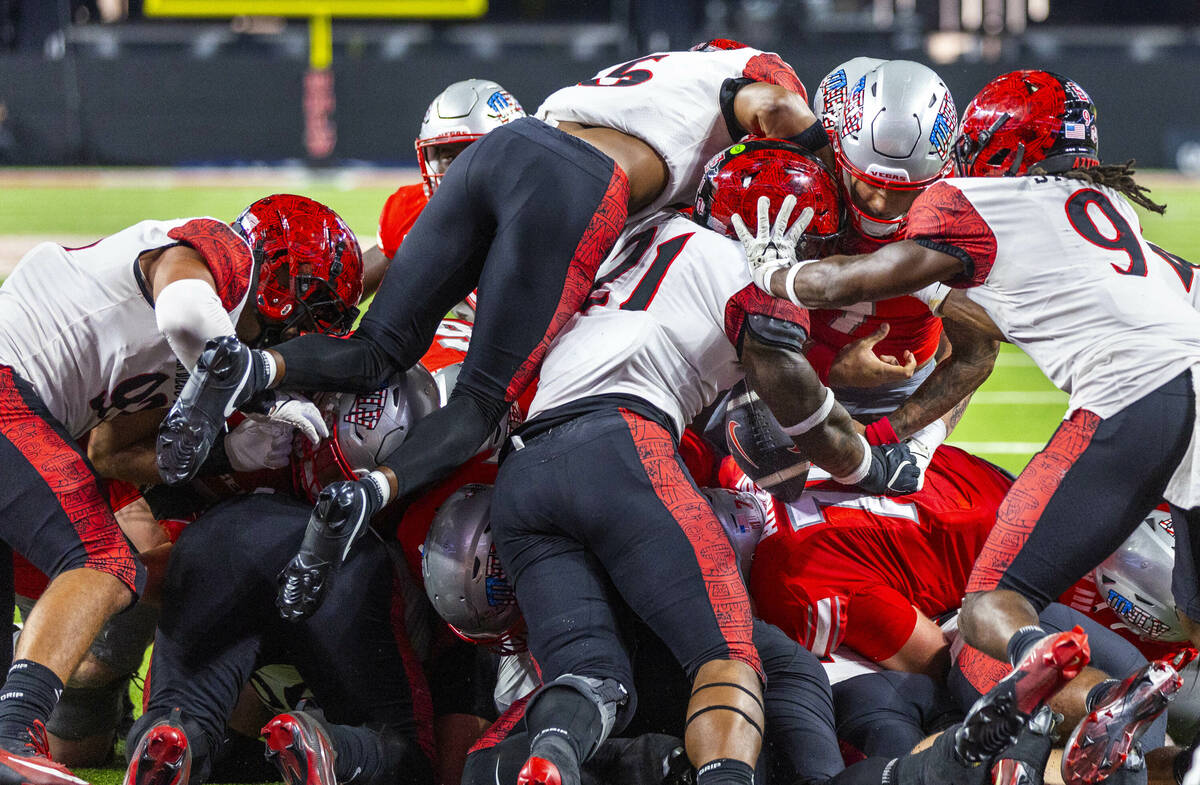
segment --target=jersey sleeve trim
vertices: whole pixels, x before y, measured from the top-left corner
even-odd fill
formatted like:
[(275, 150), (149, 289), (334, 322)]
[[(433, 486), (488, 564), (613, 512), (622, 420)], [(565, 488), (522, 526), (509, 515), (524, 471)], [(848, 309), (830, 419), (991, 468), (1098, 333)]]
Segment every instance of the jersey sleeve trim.
[(906, 237), (929, 249), (952, 255), (963, 263), (963, 272), (944, 282), (956, 288), (968, 288), (981, 285), (985, 282), (995, 262), (997, 249), (996, 238), (987, 222), (961, 190), (948, 182), (942, 181), (931, 186), (918, 197), (909, 213)]
[(743, 69), (743, 75), (755, 81), (763, 82), (780, 86), (799, 95), (807, 104), (808, 98), (807, 93), (803, 84), (792, 67), (776, 54), (772, 53), (761, 53), (751, 58)]
[[(753, 314), (792, 325), (788, 330), (794, 336), (797, 329), (803, 337), (801, 343), (807, 338), (810, 326), (808, 312), (787, 301), (770, 296), (751, 283), (729, 298), (726, 304), (724, 316), (724, 327), (726, 336), (732, 345), (740, 350), (743, 330), (746, 325), (748, 315)], [(772, 334), (777, 334), (776, 330), (772, 328)], [(792, 338), (787, 343), (792, 344)]]
[(722, 114), (726, 127), (731, 139), (735, 142), (750, 133), (738, 123), (734, 107), (734, 101), (738, 92), (747, 85), (753, 83), (755, 79), (743, 77), (726, 79), (722, 84), (719, 95), (719, 101)]
[(170, 238), (193, 248), (202, 256), (213, 275), (216, 291), (226, 312), (231, 312), (244, 300), (248, 292), (254, 265), (251, 250), (244, 240), (227, 224), (212, 218), (197, 218), (172, 229), (167, 233)]

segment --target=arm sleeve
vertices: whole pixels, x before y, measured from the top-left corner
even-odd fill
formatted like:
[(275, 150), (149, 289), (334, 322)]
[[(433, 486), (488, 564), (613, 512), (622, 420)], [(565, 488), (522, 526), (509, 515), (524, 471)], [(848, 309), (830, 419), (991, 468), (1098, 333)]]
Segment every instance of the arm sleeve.
[(883, 584), (863, 587), (850, 598), (847, 613), (846, 634), (844, 643), (877, 663), (897, 654), (911, 636), (917, 621), (917, 613), (911, 602), (892, 587)]
[(808, 98), (807, 93), (803, 84), (792, 67), (776, 54), (764, 52), (756, 55), (749, 60), (743, 70), (743, 76), (753, 81), (763, 82), (783, 87), (800, 96), (807, 104)]
[(213, 218), (197, 218), (172, 229), (167, 233), (170, 238), (193, 248), (201, 255), (211, 272), (221, 304), (225, 311), (233, 311), (247, 295), (254, 267), (252, 252), (247, 243), (226, 224)]
[(780, 345), (800, 351), (808, 336), (810, 324), (808, 311), (789, 302), (769, 295), (751, 283), (740, 290), (727, 300), (724, 313), (724, 329), (727, 338), (740, 352), (744, 330), (749, 326), (767, 345)]
[(961, 190), (946, 182), (937, 182), (917, 198), (909, 213), (905, 237), (927, 248), (956, 257), (963, 265), (962, 273), (944, 282), (955, 288), (968, 288), (981, 285), (987, 278), (995, 261), (997, 248), (995, 236), (986, 221), (978, 212)]
[(221, 299), (207, 282), (197, 279), (181, 279), (168, 284), (159, 294), (155, 303), (155, 314), (158, 327), (174, 354), (189, 372), (193, 369), (207, 341), (218, 337), (235, 334), (235, 329)]

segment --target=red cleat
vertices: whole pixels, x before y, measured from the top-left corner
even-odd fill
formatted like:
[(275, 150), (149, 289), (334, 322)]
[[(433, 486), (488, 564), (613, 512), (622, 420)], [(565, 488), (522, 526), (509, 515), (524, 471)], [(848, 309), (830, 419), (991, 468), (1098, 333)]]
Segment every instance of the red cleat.
[(518, 776), (517, 785), (562, 785), (562, 778), (557, 766), (548, 760), (535, 756), (531, 756), (522, 768)]
[(190, 746), (179, 718), (180, 709), (175, 707), (165, 721), (152, 726), (142, 737), (131, 757), (122, 785), (186, 785), (190, 776), (192, 757)]
[(294, 711), (275, 716), (262, 730), (266, 746), (266, 757), (278, 768), (286, 785), (338, 785), (334, 770), (335, 753), (331, 740), (319, 721), (310, 714), (302, 711)]
[(28, 730), (29, 740), (19, 745), (19, 749), (6, 749), (0, 745), (0, 782), (4, 785), (89, 785), (86, 781), (73, 775), (66, 767), (51, 760), (44, 726), (39, 720)]
[(1073, 731), (1064, 749), (1061, 770), (1066, 785), (1089, 785), (1103, 781), (1130, 759), (1140, 760), (1140, 751), (1134, 745), (1150, 725), (1167, 707), (1174, 694), (1182, 685), (1182, 679), (1168, 661), (1160, 660), (1150, 663), (1109, 690), (1098, 707), (1092, 709)]
[(1086, 633), (1078, 626), (1071, 630), (1047, 636), (1034, 645), (1010, 673), (972, 706), (956, 736), (955, 750), (964, 762), (977, 763), (994, 756), (1015, 742), (1025, 722), (1070, 681), (1078, 675), (1091, 659)]

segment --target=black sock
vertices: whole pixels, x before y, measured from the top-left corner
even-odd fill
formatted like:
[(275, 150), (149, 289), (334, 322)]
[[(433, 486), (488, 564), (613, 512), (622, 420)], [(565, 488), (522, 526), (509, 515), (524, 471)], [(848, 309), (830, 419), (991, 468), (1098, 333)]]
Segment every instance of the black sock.
[(348, 726), (325, 723), (324, 727), (328, 734), (336, 752), (335, 765), (335, 773), (339, 783), (368, 782), (375, 776), (382, 762), (379, 755), (378, 732), (362, 726)]
[(48, 667), (25, 659), (14, 662), (8, 673), (0, 698), (0, 739), (17, 741), (23, 745), (28, 739), (28, 731), (36, 721), (46, 721), (59, 699), (64, 685)]
[(526, 721), (531, 737), (531, 755), (543, 739), (556, 736), (566, 741), (574, 755), (575, 762), (581, 763), (589, 758), (599, 743), (602, 730), (602, 721), (599, 709), (593, 701), (572, 687), (551, 685), (533, 702), (526, 715)]
[(1009, 640), (1007, 646), (1007, 652), (1010, 664), (1015, 666), (1024, 656), (1030, 648), (1049, 633), (1034, 624), (1020, 629)]
[(754, 779), (754, 768), (746, 763), (738, 760), (726, 758), (719, 758), (702, 766), (697, 769), (696, 785), (753, 785)]

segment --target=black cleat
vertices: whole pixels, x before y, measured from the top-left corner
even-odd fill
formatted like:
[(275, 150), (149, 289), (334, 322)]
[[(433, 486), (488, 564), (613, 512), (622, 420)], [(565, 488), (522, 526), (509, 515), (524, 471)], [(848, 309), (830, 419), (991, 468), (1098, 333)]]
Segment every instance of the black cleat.
[(338, 481), (331, 484), (321, 491), (310, 519), (300, 550), (280, 573), (276, 604), (282, 618), (295, 622), (315, 613), (324, 598), (326, 588), (333, 573), (345, 560), (351, 546), (366, 529), (370, 519), (378, 509), (378, 497), (366, 483), (355, 481)]
[(225, 336), (208, 342), (183, 390), (160, 426), (157, 444), (157, 465), (160, 476), (168, 484), (179, 484), (193, 478), (206, 458), (217, 436), (224, 427), (227, 417), (266, 386), (266, 371), (254, 353), (233, 336)]
[(0, 782), (4, 785), (89, 785), (86, 781), (75, 776), (64, 766), (51, 760), (44, 725), (38, 720), (28, 731), (28, 739), (20, 741), (5, 739), (0, 742)]
[(1062, 715), (1057, 714), (1047, 706), (1043, 706), (1029, 721), (1020, 733), (1017, 742), (996, 757), (991, 768), (991, 785), (1043, 785), (1044, 774), (1052, 746), (1055, 727), (1062, 719)]

